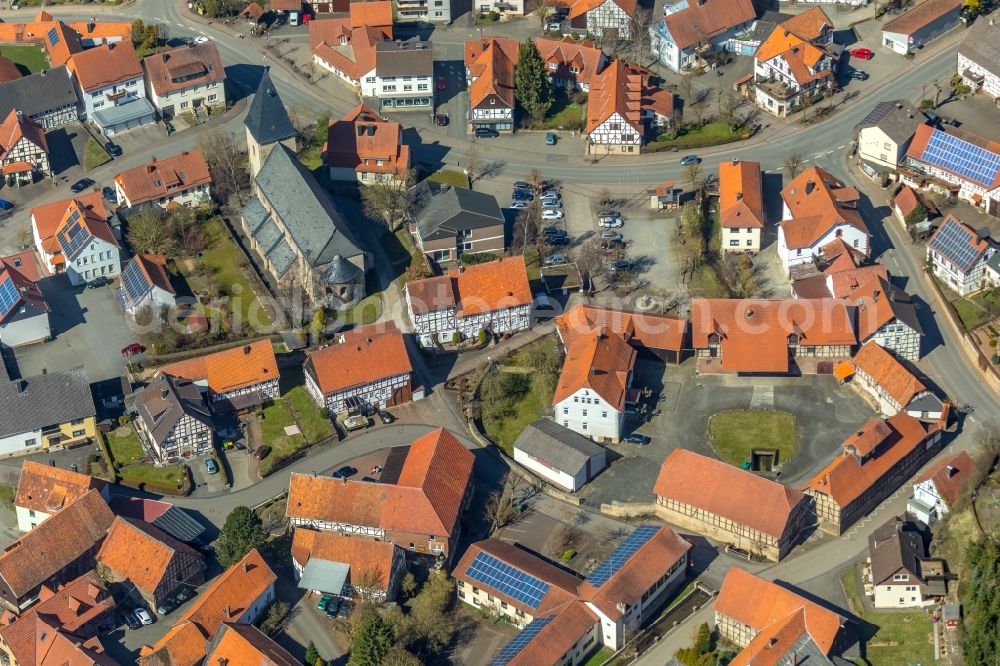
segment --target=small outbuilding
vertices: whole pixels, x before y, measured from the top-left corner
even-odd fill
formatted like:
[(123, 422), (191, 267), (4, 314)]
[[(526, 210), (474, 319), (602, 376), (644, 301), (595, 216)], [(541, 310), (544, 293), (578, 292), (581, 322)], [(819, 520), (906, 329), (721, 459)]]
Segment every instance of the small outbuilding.
[(514, 460), (557, 487), (570, 492), (576, 491), (599, 474), (606, 467), (606, 451), (604, 447), (583, 436), (548, 419), (541, 419), (526, 427), (514, 444)]
[(920, 48), (959, 24), (964, 0), (926, 0), (885, 24), (882, 29), (883, 45), (900, 54), (908, 54)]

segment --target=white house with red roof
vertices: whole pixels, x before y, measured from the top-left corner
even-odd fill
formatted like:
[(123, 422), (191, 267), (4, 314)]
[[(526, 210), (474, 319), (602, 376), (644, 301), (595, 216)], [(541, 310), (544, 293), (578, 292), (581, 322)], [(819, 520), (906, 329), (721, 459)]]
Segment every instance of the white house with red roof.
[(730, 48), (730, 40), (740, 33), (748, 30), (756, 17), (756, 11), (751, 0), (681, 0), (676, 2), (668, 2), (664, 7), (664, 17), (653, 23), (649, 28), (651, 54), (674, 72), (696, 67), (699, 56), (708, 52), (735, 50)]
[(963, 296), (982, 290), (992, 285), (987, 264), (996, 251), (995, 246), (986, 238), (981, 237), (976, 231), (953, 215), (949, 215), (927, 242), (927, 257), (934, 275), (947, 284), (948, 287)]
[(617, 38), (621, 40), (629, 40), (635, 27), (632, 18), (637, 9), (637, 0), (575, 0), (570, 4), (569, 11), (570, 24), (573, 29), (602, 38)]
[(315, 64), (354, 86), (360, 87), (363, 81), (371, 79), (374, 84), (376, 77), (376, 44), (392, 40), (392, 4), (387, 1), (350, 3), (348, 18), (324, 19), (309, 22), (310, 46)]
[(9, 347), (17, 347), (48, 340), (51, 336), (49, 317), (50, 309), (37, 282), (40, 278), (40, 272), (34, 254), (29, 250), (11, 256), (0, 258), (0, 342)]
[(944, 458), (937, 462), (915, 481), (913, 488), (913, 493), (907, 504), (907, 511), (914, 514), (918, 519), (928, 525), (942, 517), (961, 499), (976, 468), (974, 460), (966, 450)]
[(762, 109), (779, 117), (783, 117), (796, 110), (805, 95), (812, 97), (821, 94), (835, 83), (833, 54), (828, 50), (833, 41), (834, 25), (821, 7), (814, 7), (777, 25), (756, 50), (754, 63), (755, 103)]
[(402, 143), (402, 126), (398, 123), (385, 120), (365, 104), (360, 104), (342, 118), (330, 123), (326, 141), (323, 147), (323, 159), (329, 170), (330, 180), (358, 182), (363, 185), (385, 183), (400, 187), (406, 186), (411, 163), (410, 158), (410, 147)]
[(574, 41), (569, 35), (560, 40), (546, 39), (534, 40), (545, 65), (547, 75), (551, 83), (572, 90), (589, 91), (591, 82), (608, 64), (607, 55), (588, 40)]
[(119, 299), (127, 313), (134, 315), (145, 307), (149, 307), (156, 311), (163, 307), (171, 308), (176, 305), (176, 293), (170, 282), (166, 259), (163, 255), (153, 254), (137, 254), (128, 263), (122, 271), (119, 289)]
[(117, 201), (125, 206), (136, 206), (142, 203), (151, 202), (163, 208), (173, 205), (194, 206), (209, 200), (212, 180), (202, 149), (197, 148), (158, 160), (154, 155), (148, 163), (119, 173), (114, 178)]
[(41, 126), (18, 110), (13, 108), (8, 115), (0, 124), (0, 171), (5, 179), (12, 180), (18, 185), (31, 182), (36, 172), (45, 175), (50, 174), (47, 143), (44, 130)]
[(108, 136), (155, 121), (155, 109), (146, 97), (146, 89), (143, 69), (130, 40), (126, 39), (110, 44), (105, 44), (76, 53), (70, 57), (67, 65), (87, 120), (94, 123)]
[(71, 284), (77, 286), (98, 278), (114, 278), (120, 274), (119, 244), (108, 222), (108, 215), (98, 191), (89, 194), (36, 207), (31, 210), (33, 238), (41, 260), (49, 273), (66, 272)]
[(899, 171), (903, 183), (917, 188), (928, 188), (955, 195), (995, 216), (1000, 216), (1000, 143), (964, 131), (951, 128), (946, 132), (927, 125), (918, 126)]

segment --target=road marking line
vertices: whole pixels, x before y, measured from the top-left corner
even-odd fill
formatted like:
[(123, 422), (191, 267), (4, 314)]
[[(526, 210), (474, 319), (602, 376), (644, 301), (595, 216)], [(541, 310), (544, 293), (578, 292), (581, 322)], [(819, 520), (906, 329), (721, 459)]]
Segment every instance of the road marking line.
[(833, 150), (829, 150), (831, 151), (827, 151), (824, 155), (829, 155), (833, 153)]
[(837, 147), (838, 150), (842, 149), (846, 146), (844, 145), (842, 145)]
[(819, 159), (824, 156), (821, 154), (819, 155), (813, 156), (812, 160), (813, 159)]

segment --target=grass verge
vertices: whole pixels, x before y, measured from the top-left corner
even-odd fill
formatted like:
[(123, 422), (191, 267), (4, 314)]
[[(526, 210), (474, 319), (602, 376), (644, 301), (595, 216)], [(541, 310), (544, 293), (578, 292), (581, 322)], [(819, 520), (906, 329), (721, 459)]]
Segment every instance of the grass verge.
[(600, 666), (606, 662), (614, 653), (609, 648), (603, 647), (593, 654), (584, 664), (584, 666)]
[(738, 466), (750, 459), (752, 448), (778, 449), (780, 463), (786, 463), (793, 458), (797, 450), (796, 441), (796, 417), (788, 412), (765, 410), (748, 410), (738, 409), (717, 413), (709, 419), (708, 429), (713, 446), (718, 454), (729, 463)]
[(467, 176), (464, 172), (452, 169), (442, 169), (426, 177), (426, 180), (442, 184), (446, 184), (462, 188), (469, 189), (469, 180)]
[(322, 410), (318, 408), (304, 387), (296, 386), (285, 395), (285, 399), (289, 402), (296, 415), (300, 428), (308, 442), (316, 442), (333, 435), (333, 428), (330, 420), (323, 416)]
[(649, 143), (646, 148), (647, 152), (654, 152), (674, 149), (685, 149), (713, 146), (743, 140), (750, 137), (750, 132), (746, 129), (741, 129), (734, 132), (726, 122), (710, 122), (699, 128), (683, 130), (683, 134), (674, 139), (657, 139)]
[(283, 463), (285, 459), (296, 454), (307, 443), (303, 434), (287, 435), (283, 428), (296, 424), (284, 400), (277, 400), (263, 409), (260, 425), (263, 443), (272, 447), (272, 453), (260, 463), (258, 468), (261, 476), (266, 476), (272, 469)]
[(118, 471), (122, 480), (135, 485), (144, 484), (165, 489), (177, 489), (180, 485), (183, 474), (181, 465), (166, 465), (158, 467), (147, 463), (124, 466)]
[(14, 499), (16, 492), (16, 487), (12, 485), (5, 485), (0, 485), (0, 502), (4, 506), (11, 510), (14, 510)]
[(88, 139), (85, 147), (84, 162), (84, 166), (87, 171), (98, 167), (108, 162), (112, 159), (105, 149), (92, 137)]
[(106, 434), (108, 444), (115, 462), (120, 466), (130, 465), (145, 460), (145, 453), (136, 433), (130, 425), (119, 428)]
[(14, 62), (23, 75), (36, 73), (49, 68), (49, 62), (45, 51), (39, 46), (32, 44), (26, 44), (22, 45), (5, 45), (0, 48), (0, 55)]

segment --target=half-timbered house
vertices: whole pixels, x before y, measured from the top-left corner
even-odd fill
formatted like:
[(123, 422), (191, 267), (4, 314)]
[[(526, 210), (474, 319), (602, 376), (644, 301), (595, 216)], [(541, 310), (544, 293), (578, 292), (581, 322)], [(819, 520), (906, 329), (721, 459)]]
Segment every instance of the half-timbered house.
[(189, 457), (211, 452), (214, 426), (210, 412), (202, 394), (196, 386), (188, 380), (173, 377), (163, 372), (158, 372), (146, 387), (136, 392), (135, 403), (139, 418), (135, 421), (138, 433), (146, 441), (147, 447), (160, 463), (171, 457)]
[(576, 0), (570, 4), (569, 15), (570, 23), (572, 28), (603, 39), (614, 39), (627, 40), (631, 39), (633, 28), (633, 17), (637, 10), (636, 0)]
[(160, 369), (171, 376), (193, 382), (203, 393), (207, 393), (210, 404), (217, 411), (241, 410), (261, 405), (279, 396), (279, 373), (272, 345), (268, 338), (260, 340), (210, 354), (164, 366)]
[(642, 75), (631, 70), (620, 60), (616, 60), (593, 79), (588, 98), (586, 128), (588, 153), (618, 153), (639, 155), (645, 128), (642, 121)]
[(0, 171), (6, 181), (19, 185), (32, 182), (35, 174), (50, 175), (47, 142), (43, 128), (17, 109), (12, 109), (0, 125)]
[(518, 60), (520, 44), (517, 40), (491, 37), (485, 37), (478, 40), (470, 40), (465, 43), (464, 59), (469, 96), (468, 128), (471, 133), (480, 128), (487, 128), (502, 132), (513, 132), (514, 128), (516, 104), (514, 90), (514, 73)]

